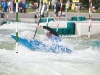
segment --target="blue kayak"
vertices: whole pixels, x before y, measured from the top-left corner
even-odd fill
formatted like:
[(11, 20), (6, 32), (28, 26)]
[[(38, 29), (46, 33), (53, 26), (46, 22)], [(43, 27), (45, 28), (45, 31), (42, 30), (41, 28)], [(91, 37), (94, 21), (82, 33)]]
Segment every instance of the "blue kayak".
[[(51, 44), (53, 45), (49, 47), (42, 42), (38, 40), (34, 39), (27, 39), (22, 37), (18, 37), (18, 43), (26, 47), (31, 50), (36, 51), (50, 52), (57, 53), (72, 53), (72, 50), (69, 49), (65, 47), (58, 44)], [(15, 35), (11, 35), (12, 38), (16, 40), (16, 36)]]

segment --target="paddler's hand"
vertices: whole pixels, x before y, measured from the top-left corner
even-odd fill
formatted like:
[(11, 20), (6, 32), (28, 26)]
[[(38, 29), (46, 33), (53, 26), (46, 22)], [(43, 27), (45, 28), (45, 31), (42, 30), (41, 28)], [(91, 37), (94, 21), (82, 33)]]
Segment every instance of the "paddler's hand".
[(37, 29), (42, 27), (40, 26), (42, 25), (37, 25), (36, 27)]

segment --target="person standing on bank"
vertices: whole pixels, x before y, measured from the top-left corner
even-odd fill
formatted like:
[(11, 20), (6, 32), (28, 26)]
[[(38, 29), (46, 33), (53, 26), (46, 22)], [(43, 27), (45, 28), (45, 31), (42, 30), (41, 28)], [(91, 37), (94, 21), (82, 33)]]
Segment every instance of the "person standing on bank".
[(12, 5), (11, 3), (11, 0), (9, 0), (8, 3), (8, 11), (10, 14)]
[(24, 0), (22, 4), (22, 12), (25, 13), (26, 13), (26, 9), (27, 3), (26, 5), (26, 0)]
[(13, 0), (13, 11), (15, 14), (16, 10), (16, 4), (15, 0)]
[(3, 0), (2, 5), (2, 12), (7, 12), (8, 5), (6, 0)]
[(41, 5), (39, 9), (40, 13), (40, 16), (43, 17), (44, 17), (44, 14), (46, 6), (45, 4), (41, 3)]

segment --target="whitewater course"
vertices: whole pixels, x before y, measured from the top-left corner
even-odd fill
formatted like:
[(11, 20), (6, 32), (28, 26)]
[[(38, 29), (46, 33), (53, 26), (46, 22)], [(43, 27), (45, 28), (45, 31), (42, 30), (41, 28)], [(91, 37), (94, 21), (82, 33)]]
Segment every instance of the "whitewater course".
[[(79, 33), (79, 35), (64, 35), (60, 36), (62, 39), (64, 43), (61, 44), (69, 48), (74, 51), (70, 54), (66, 53), (55, 53), (49, 52), (33, 51), (19, 44), (18, 47), (18, 53), (16, 53), (16, 41), (13, 39), (12, 39), (10, 35), (12, 34), (16, 34), (16, 23), (14, 22), (7, 22), (9, 23), (2, 24), (0, 27), (0, 75), (100, 75), (100, 40), (99, 36), (97, 37), (87, 38), (87, 35), (83, 37), (82, 36), (81, 37), (82, 33)], [(18, 25), (18, 36), (20, 36), (25, 38), (32, 39), (33, 38), (37, 23), (19, 22)], [(45, 34), (43, 29), (41, 27), (37, 32), (35, 38), (35, 39), (44, 40), (45, 38)], [(52, 21), (50, 21), (49, 24), (50, 27), (56, 27), (56, 22)], [(58, 26), (61, 27), (66, 27), (66, 25), (65, 21), (60, 21), (62, 25)], [(40, 25), (46, 25), (46, 23), (40, 23)], [(84, 34), (88, 34), (88, 29), (87, 32)], [(82, 24), (84, 24), (83, 22)], [(100, 26), (100, 23), (99, 24)]]

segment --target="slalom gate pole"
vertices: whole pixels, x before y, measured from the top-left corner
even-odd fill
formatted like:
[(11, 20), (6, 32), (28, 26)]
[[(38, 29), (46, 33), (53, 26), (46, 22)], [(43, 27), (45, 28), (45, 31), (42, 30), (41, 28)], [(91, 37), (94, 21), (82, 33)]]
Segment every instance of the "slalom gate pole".
[(91, 34), (89, 33), (91, 33), (92, 23), (92, 0), (89, 0), (89, 26), (88, 33), (88, 37), (89, 39)]
[(8, 24), (8, 16), (9, 10), (8, 8), (7, 15), (7, 26)]
[(59, 23), (60, 23), (60, 19), (62, 11), (62, 6), (63, 0), (60, 0), (61, 5), (60, 8), (60, 13), (58, 14), (58, 18), (57, 29), (56, 31), (58, 31)]
[(16, 53), (18, 53), (18, 0), (16, 0)]
[(56, 1), (54, 1), (54, 19), (56, 19)]
[(47, 0), (47, 15), (46, 13), (47, 21), (46, 26), (48, 26), (48, 19), (49, 15), (48, 17), (49, 13), (49, 0)]
[[(41, 8), (40, 9), (40, 20), (39, 18), (38, 25), (36, 27), (35, 33), (33, 39), (35, 38), (36, 34), (39, 24), (41, 21), (41, 12), (42, 8)], [(41, 1), (41, 0), (40, 1), (40, 7), (41, 7)]]

